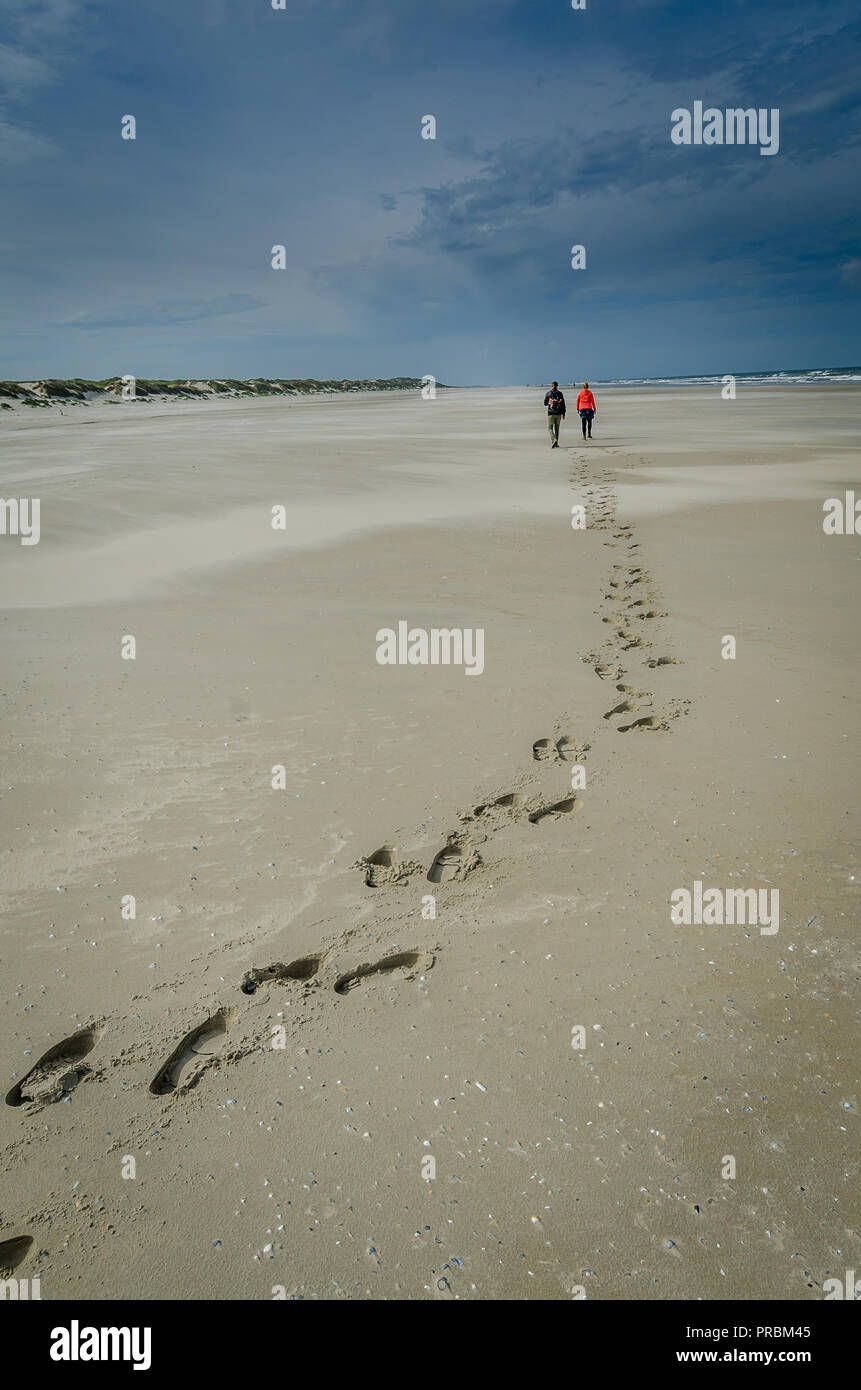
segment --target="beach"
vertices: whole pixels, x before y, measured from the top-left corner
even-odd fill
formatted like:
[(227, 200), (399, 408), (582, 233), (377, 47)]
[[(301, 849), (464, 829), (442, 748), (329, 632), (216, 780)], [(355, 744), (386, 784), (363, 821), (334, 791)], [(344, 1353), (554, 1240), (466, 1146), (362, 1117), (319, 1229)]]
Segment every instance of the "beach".
[[(571, 392), (559, 450), (550, 451), (541, 387), (206, 402), (139, 402), (2, 414), (2, 497), (40, 499), (39, 543), (0, 535), (5, 763), (2, 795), (4, 911), (0, 920), (0, 1241), (33, 1237), (16, 1274), (40, 1278), (43, 1299), (822, 1299), (825, 1281), (861, 1267), (857, 1200), (858, 600), (859, 536), (823, 533), (823, 503), (857, 486), (858, 388), (757, 386), (728, 401), (713, 387), (600, 389), (593, 441), (581, 441)], [(379, 663), (379, 631), (483, 631), (483, 665)], [(673, 921), (672, 895), (696, 888), (768, 896), (769, 921)]]

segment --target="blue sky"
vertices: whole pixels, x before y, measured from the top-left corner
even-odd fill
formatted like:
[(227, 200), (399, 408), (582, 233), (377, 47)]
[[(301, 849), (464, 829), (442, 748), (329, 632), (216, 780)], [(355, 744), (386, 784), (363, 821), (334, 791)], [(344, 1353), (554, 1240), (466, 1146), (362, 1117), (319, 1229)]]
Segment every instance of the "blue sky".
[[(856, 3), (785, 0), (588, 0), (585, 12), (555, 0), (289, 0), (283, 12), (255, 0), (0, 0), (0, 155), (3, 330), (0, 377), (203, 376), (434, 376), (456, 384), (490, 384), (859, 364), (858, 324), (861, 319), (861, 24)], [(671, 111), (697, 101), (716, 107), (777, 107), (780, 112), (780, 152), (763, 158), (755, 147), (678, 147), (669, 139)], [(287, 270), (272, 270), (269, 251), (276, 242), (287, 247)], [(587, 269), (569, 267), (573, 243), (586, 245)], [(121, 117), (136, 116), (137, 140), (121, 140)], [(437, 120), (437, 140), (420, 139), (421, 117)]]

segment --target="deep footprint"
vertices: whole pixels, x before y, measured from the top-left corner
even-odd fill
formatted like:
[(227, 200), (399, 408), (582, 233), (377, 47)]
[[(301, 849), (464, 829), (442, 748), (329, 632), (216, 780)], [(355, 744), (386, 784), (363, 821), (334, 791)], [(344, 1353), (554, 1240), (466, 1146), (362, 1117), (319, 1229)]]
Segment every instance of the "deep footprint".
[(568, 814), (580, 808), (580, 801), (575, 797), (570, 797), (540, 808), (528, 816), (530, 823), (537, 824), (547, 818), (555, 819), (564, 814)]
[(548, 738), (543, 738), (535, 741), (532, 747), (533, 759), (537, 761), (555, 758), (556, 754), (556, 748), (552, 739)]
[(454, 838), (438, 852), (433, 861), (427, 875), (429, 881), (437, 884), (464, 878), (479, 863), (479, 858), (467, 839)]
[(235, 1016), (235, 1009), (221, 1009), (186, 1035), (159, 1070), (149, 1087), (150, 1092), (159, 1096), (171, 1094), (178, 1089), (183, 1073), (198, 1059), (204, 1059), (204, 1064), (187, 1084), (196, 1084), (205, 1069), (205, 1062), (219, 1053)]
[(614, 716), (619, 714), (630, 713), (636, 711), (640, 707), (637, 703), (627, 700), (621, 702), (603, 715), (603, 719), (608, 720)]
[(397, 860), (397, 851), (390, 846), (385, 845), (368, 857), (366, 864), (365, 883), (370, 886), (380, 886), (396, 876)]
[(482, 817), (496, 810), (518, 810), (524, 801), (524, 797), (518, 793), (507, 793), (492, 801), (475, 807), (473, 814), (477, 817)]
[(363, 964), (353, 971), (340, 977), (334, 985), (335, 992), (342, 996), (347, 993), (364, 979), (377, 974), (387, 974), (397, 970), (405, 970), (405, 980), (413, 978), (419, 971), (432, 969), (435, 959), (432, 954), (420, 951), (405, 951), (386, 957), (374, 964)]
[(104, 1021), (102, 1020), (82, 1029), (54, 1046), (44, 1053), (30, 1070), (5, 1096), (6, 1103), (11, 1106), (20, 1106), (27, 1103), (49, 1104), (61, 1099), (72, 1091), (90, 1069), (85, 1065), (79, 1065), (92, 1050), (104, 1031)]
[(276, 982), (296, 980), (307, 982), (317, 973), (324, 959), (321, 954), (298, 959), (288, 964), (276, 963), (264, 968), (253, 969), (247, 972), (240, 986), (244, 994), (254, 994), (261, 983), (272, 981)]
[(630, 724), (617, 726), (617, 732), (640, 731), (667, 730), (669, 726), (665, 721), (657, 717), (651, 716), (638, 719)]
[(0, 1278), (5, 1279), (10, 1278), (26, 1257), (33, 1244), (33, 1238), (29, 1236), (22, 1236), (0, 1241)]
[(557, 741), (556, 747), (558, 755), (564, 762), (580, 762), (589, 750), (590, 745), (577, 740), (573, 735), (563, 734)]

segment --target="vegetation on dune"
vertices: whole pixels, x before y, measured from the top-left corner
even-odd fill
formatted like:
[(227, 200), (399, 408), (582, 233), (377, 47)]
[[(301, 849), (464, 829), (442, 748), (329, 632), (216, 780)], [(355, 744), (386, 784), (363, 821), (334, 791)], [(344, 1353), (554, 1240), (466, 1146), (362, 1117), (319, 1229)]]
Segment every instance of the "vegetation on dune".
[[(146, 401), (156, 398), (169, 399), (204, 400), (216, 397), (298, 396), (316, 394), (420, 389), (422, 378), (404, 377), (386, 379), (336, 380), (255, 378), (246, 380), (232, 379), (150, 379), (139, 377), (134, 379), (134, 398)], [(97, 398), (114, 404), (125, 400), (122, 376), (98, 380), (72, 379), (48, 379), (25, 382), (0, 381), (0, 398), (32, 406), (41, 406), (55, 403), (85, 404)]]

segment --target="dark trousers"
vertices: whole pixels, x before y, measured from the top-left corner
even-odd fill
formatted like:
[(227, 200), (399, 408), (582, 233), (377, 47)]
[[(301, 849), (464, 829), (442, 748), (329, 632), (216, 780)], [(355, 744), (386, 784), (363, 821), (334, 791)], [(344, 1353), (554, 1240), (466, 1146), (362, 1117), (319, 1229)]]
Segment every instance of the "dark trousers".
[(588, 437), (591, 437), (592, 427), (592, 421), (594, 417), (594, 410), (590, 409), (584, 409), (579, 411), (582, 424), (582, 432), (583, 438), (587, 438), (587, 428), (588, 430)]

